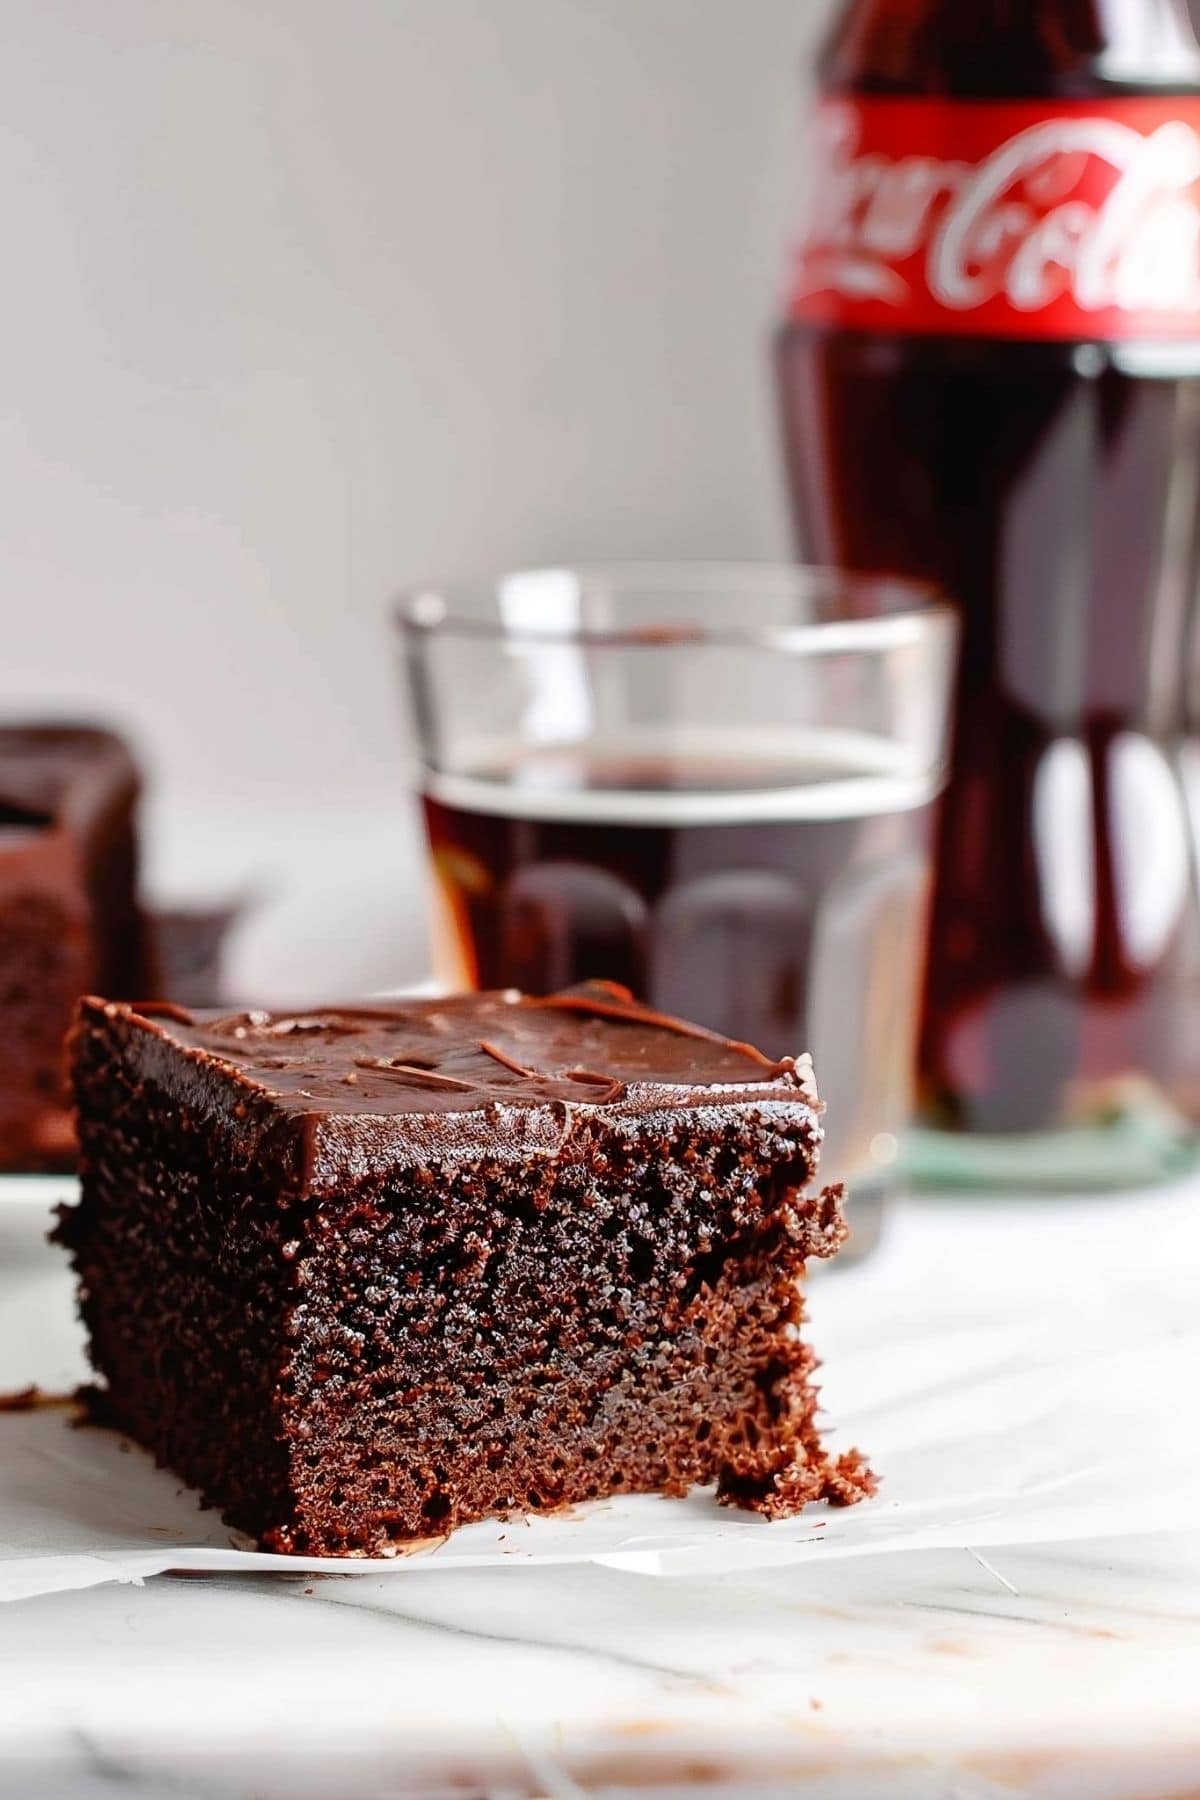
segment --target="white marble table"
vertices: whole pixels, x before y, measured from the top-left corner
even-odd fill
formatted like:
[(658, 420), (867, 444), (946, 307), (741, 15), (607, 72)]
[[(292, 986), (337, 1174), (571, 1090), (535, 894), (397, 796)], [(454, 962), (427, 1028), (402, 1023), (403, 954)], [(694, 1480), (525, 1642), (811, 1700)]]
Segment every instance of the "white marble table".
[[(317, 1795), (356, 1800), (408, 1793), (511, 1795), (698, 1791), (972, 1800), (1023, 1793), (1051, 1800), (1159, 1800), (1200, 1793), (1200, 1520), (1196, 1532), (1047, 1548), (917, 1551), (711, 1579), (654, 1578), (590, 1566), (456, 1570), (414, 1566), (402, 1575), (159, 1577), (142, 1588), (113, 1585), (0, 1606), (0, 1796), (95, 1800), (125, 1793), (155, 1800), (303, 1800)], [(63, 1356), (71, 1353), (65, 1270), (37, 1293), (63, 1327)], [(0, 1304), (6, 1271), (14, 1295), (21, 1237), (0, 1225)]]
[(1163, 1800), (1200, 1791), (1200, 1536), (1049, 1551), (993, 1552), (985, 1569), (966, 1552), (935, 1552), (716, 1581), (661, 1581), (585, 1567), (323, 1580), (245, 1578), (159, 1579), (140, 1589), (111, 1587), (17, 1603), (0, 1613), (0, 1793), (91, 1800), (112, 1796), (371, 1797), (411, 1792), (570, 1795), (701, 1788), (827, 1796), (952, 1797), (961, 1800), (1016, 1794), (1087, 1800)]

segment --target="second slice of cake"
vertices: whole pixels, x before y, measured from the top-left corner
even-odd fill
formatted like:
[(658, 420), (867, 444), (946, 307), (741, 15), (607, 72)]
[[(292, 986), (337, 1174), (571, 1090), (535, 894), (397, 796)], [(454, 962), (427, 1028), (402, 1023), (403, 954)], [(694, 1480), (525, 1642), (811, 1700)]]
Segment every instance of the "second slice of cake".
[(0, 1170), (23, 1172), (72, 1168), (76, 1151), (65, 1089), (62, 1045), (80, 994), (98, 986), (119, 997), (137, 997), (153, 987), (154, 977), (136, 893), (138, 774), (127, 748), (112, 733), (84, 725), (0, 725)]
[(828, 1461), (815, 1433), (811, 1353), (799, 1338), (804, 1259), (833, 1254), (844, 1235), (837, 1194), (810, 1193), (821, 1129), (809, 1072), (638, 1007), (619, 991), (598, 985), (539, 1002), (508, 994), (299, 1014), (197, 1015), (86, 1001), (73, 1043), (82, 1150), (82, 1200), (59, 1227), (80, 1275), (82, 1312), (112, 1418), (268, 1548), (313, 1554), (380, 1553), (485, 1516), (639, 1490), (673, 1493), (716, 1481), (724, 1498), (776, 1515), (821, 1498), (850, 1503), (871, 1486), (855, 1454)]

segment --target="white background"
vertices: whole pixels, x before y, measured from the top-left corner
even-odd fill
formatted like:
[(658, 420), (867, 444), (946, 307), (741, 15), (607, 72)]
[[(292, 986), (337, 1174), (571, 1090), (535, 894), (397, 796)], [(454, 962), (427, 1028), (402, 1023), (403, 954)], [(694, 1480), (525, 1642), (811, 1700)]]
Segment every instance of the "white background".
[[(294, 819), (313, 800), (357, 839), (373, 817), (396, 880), (413, 856), (385, 601), (409, 578), (575, 557), (772, 555), (787, 549), (766, 350), (794, 191), (801, 54), (827, 9), (820, 0), (174, 0), (5, 0), (0, 6), (0, 208), (6, 244), (0, 331), (0, 711), (104, 713), (132, 729), (156, 776), (152, 870), (182, 886), (183, 821), (207, 816), (213, 885), (260, 877), (241, 846), (249, 833), (291, 882), (305, 880)], [(374, 946), (344, 979), (401, 977)], [(355, 930), (371, 940), (379, 915), (374, 899)]]

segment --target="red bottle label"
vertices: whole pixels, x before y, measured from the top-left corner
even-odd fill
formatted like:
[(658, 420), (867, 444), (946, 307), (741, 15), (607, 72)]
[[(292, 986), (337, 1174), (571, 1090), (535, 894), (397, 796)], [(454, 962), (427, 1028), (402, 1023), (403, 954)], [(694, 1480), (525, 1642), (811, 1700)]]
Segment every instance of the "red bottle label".
[(828, 99), (817, 112), (807, 163), (807, 220), (788, 284), (791, 316), (870, 330), (1056, 339), (1159, 340), (1200, 339), (1200, 99), (1169, 98), (1010, 102), (862, 98)]

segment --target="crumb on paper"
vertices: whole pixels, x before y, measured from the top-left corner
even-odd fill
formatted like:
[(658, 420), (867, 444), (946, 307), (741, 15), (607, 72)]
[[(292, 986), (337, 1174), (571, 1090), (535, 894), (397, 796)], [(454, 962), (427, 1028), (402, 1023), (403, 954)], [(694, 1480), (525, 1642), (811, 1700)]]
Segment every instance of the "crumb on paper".
[(17, 1389), (0, 1392), (0, 1413), (25, 1413), (42, 1410), (61, 1410), (83, 1405), (82, 1397), (77, 1389), (67, 1392), (55, 1392), (44, 1390), (35, 1383)]

